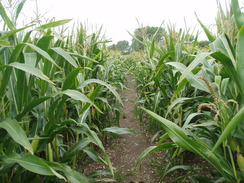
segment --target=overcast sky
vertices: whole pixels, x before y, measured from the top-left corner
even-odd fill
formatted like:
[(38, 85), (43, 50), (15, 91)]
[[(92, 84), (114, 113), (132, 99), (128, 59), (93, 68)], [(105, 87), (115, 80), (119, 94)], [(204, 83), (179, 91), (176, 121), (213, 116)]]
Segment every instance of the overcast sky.
[[(163, 21), (175, 23), (177, 28), (185, 28), (184, 18), (188, 27), (192, 27), (198, 25), (194, 13), (195, 11), (204, 24), (209, 26), (214, 24), (217, 11), (217, 5), (216, 0), (37, 0), (39, 13), (44, 14), (45, 12), (47, 17), (56, 17), (56, 20), (61, 19), (67, 19), (72, 18), (74, 21), (79, 20), (82, 22), (87, 22), (95, 26), (99, 27), (103, 24), (103, 30), (106, 31), (106, 36), (116, 42), (120, 40), (131, 40), (131, 36), (126, 32), (128, 31), (132, 33), (135, 29), (139, 27), (136, 19), (145, 26), (159, 26)], [(33, 13), (35, 10), (35, 0), (27, 0), (25, 7), (24, 12)], [(220, 0), (224, 5), (226, 0)], [(201, 36), (203, 40), (206, 37)], [(239, 1), (243, 3), (243, 0)]]

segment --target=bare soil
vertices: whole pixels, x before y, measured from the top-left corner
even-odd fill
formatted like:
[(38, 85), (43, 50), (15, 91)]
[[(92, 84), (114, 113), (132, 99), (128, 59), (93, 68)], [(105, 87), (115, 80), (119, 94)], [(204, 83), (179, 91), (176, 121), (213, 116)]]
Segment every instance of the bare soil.
[[(136, 88), (136, 84), (133, 79), (133, 75), (129, 74), (125, 83), (126, 89), (121, 92), (120, 95), (123, 101), (123, 113), (120, 120), (120, 127), (130, 129), (136, 131), (137, 135), (130, 134), (122, 135), (120, 138), (113, 140), (112, 144), (106, 150), (106, 151), (110, 158), (115, 169), (115, 174), (121, 178), (119, 182), (126, 183), (157, 183), (160, 181), (160, 177), (157, 173), (157, 168), (151, 164), (157, 160), (162, 158), (157, 156), (157, 154), (153, 154), (140, 162), (136, 170), (133, 174), (133, 170), (135, 167), (137, 158), (144, 150), (153, 144), (150, 142), (150, 138), (145, 127), (141, 126), (139, 122), (137, 122), (134, 112), (134, 103), (137, 99)], [(92, 171), (101, 169), (105, 168), (95, 163), (91, 163), (85, 170), (87, 173)]]

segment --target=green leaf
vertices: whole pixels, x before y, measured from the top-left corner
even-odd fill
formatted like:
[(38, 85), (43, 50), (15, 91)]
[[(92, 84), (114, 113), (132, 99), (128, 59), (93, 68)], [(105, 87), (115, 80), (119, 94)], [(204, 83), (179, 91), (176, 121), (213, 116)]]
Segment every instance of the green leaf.
[(105, 82), (101, 80), (95, 79), (90, 79), (86, 80), (79, 85), (78, 88), (82, 88), (91, 83), (96, 83), (102, 85), (106, 87), (111, 91), (121, 104), (122, 104), (122, 101), (119, 95), (113, 87), (109, 84), (108, 84)]
[(45, 58), (52, 63), (61, 70), (63, 70), (63, 68), (62, 68), (56, 64), (54, 60), (52, 59), (48, 53), (38, 47), (34, 45), (29, 43), (24, 43), (30, 47)]
[(67, 75), (67, 76), (63, 84), (62, 90), (71, 89), (73, 89), (75, 83), (75, 79), (78, 74), (81, 70), (83, 68), (77, 68), (73, 70)]
[[(195, 76), (192, 72), (189, 72), (186, 76), (187, 81), (194, 87), (201, 90), (205, 91), (209, 93), (209, 90), (207, 86), (204, 82), (205, 81), (203, 81)], [(183, 64), (179, 62), (169, 62), (165, 64), (170, 65), (175, 67), (182, 73), (186, 70), (186, 66)], [(184, 81), (183, 79), (182, 82)]]
[(240, 8), (239, 5), (238, 0), (231, 0), (231, 5), (235, 20), (238, 28), (241, 29), (244, 24), (244, 20), (243, 13), (242, 13)]
[(0, 37), (0, 40), (6, 39), (8, 37), (15, 34), (16, 33), (26, 29), (35, 25), (29, 25), (31, 26), (22, 27), (24, 28), (16, 29), (11, 31), (6, 34), (4, 34), (4, 35)]
[(136, 134), (134, 135), (138, 134), (134, 131), (127, 128), (112, 127), (108, 127), (110, 128), (106, 128), (102, 130), (102, 131), (114, 133), (119, 135), (126, 134)]
[(62, 19), (64, 20), (60, 20), (58, 21), (52, 22), (42, 25), (38, 27), (37, 28), (37, 29), (42, 30), (55, 27), (65, 24), (71, 21), (73, 19)]
[(222, 63), (224, 66), (224, 68), (223, 68), (227, 73), (229, 76), (235, 83), (240, 91), (243, 98), (244, 98), (244, 91), (242, 91), (240, 80), (238, 79), (238, 75), (234, 66), (232, 63), (231, 59), (227, 56), (220, 52), (214, 52), (216, 53), (212, 53), (211, 56)]
[(195, 14), (195, 15), (197, 19), (197, 20), (203, 29), (208, 38), (210, 42), (213, 42), (216, 38), (206, 26), (201, 22), (196, 13)]
[(93, 59), (86, 56), (81, 55), (76, 53), (71, 53), (69, 52), (70, 55), (76, 57), (86, 60), (97, 63), (99, 63), (99, 62)]
[(101, 113), (103, 112), (89, 99), (89, 98), (82, 93), (78, 91), (74, 90), (71, 90), (70, 89), (60, 92), (62, 93), (69, 96), (70, 97), (75, 100), (81, 101), (82, 102), (86, 102), (92, 105)]
[(69, 181), (71, 183), (89, 183), (89, 180), (82, 174), (74, 170), (73, 170), (68, 166), (67, 165), (55, 162), (47, 162), (49, 166), (53, 168), (55, 170), (61, 172), (63, 172)]
[(3, 119), (0, 123), (0, 128), (1, 128), (5, 129), (8, 133), (13, 139), (16, 142), (20, 145), (27, 149), (32, 155), (33, 153), (32, 147), (25, 133), (21, 127), (20, 126), (18, 122), (14, 119)]
[(12, 32), (15, 28), (13, 23), (7, 15), (7, 14), (0, 0), (0, 14), (2, 18), (4, 21), (4, 22), (8, 27)]
[(78, 67), (78, 66), (75, 60), (71, 57), (69, 53), (66, 52), (66, 51), (59, 47), (55, 47), (57, 48), (50, 48), (60, 55), (65, 59), (73, 66), (76, 68)]
[(22, 112), (15, 117), (17, 121), (21, 120), (22, 117), (27, 113), (32, 110), (34, 110), (32, 109), (41, 103), (51, 98), (51, 96), (43, 96), (45, 97), (41, 97), (33, 100), (28, 104), (26, 105)]
[(230, 176), (232, 181), (234, 176), (231, 167), (225, 162), (223, 156), (222, 158), (219, 154), (213, 153), (211, 153), (211, 148), (206, 144), (202, 141), (200, 139), (196, 138), (193, 140), (187, 136), (187, 135), (183, 129), (182, 129), (174, 123), (148, 110), (143, 108), (143, 110), (156, 120), (159, 121), (167, 132), (169, 136), (174, 142), (176, 144), (182, 148), (186, 150), (190, 151), (199, 155), (203, 158), (207, 160), (209, 162), (218, 170), (221, 175), (228, 179), (229, 175)]
[(57, 176), (58, 178), (66, 180), (65, 178), (50, 167), (45, 161), (38, 157), (33, 155), (27, 154), (23, 154), (25, 155), (19, 156), (15, 155), (17, 156), (11, 157), (11, 156), (3, 158), (3, 162), (4, 161), (8, 163), (13, 163), (13, 162), (17, 163), (21, 166), (27, 170), (38, 174), (52, 176)]
[(212, 150), (211, 153), (213, 153), (222, 142), (230, 135), (232, 131), (234, 131), (239, 124), (243, 121), (244, 117), (244, 107), (242, 107), (238, 112), (231, 120), (226, 127), (218, 139), (218, 140), (215, 144), (215, 145)]
[(101, 164), (103, 164), (107, 165), (107, 162), (102, 159), (95, 150), (89, 147), (87, 147), (82, 150), (86, 153), (87, 153), (88, 156), (95, 161)]
[(173, 166), (173, 167), (169, 169), (165, 172), (164, 173), (162, 177), (163, 180), (165, 176), (174, 171), (180, 169), (191, 171), (195, 170), (194, 169), (193, 167), (186, 165), (176, 165), (178, 166)]
[(18, 63), (19, 62), (15, 62), (8, 65), (21, 70), (31, 74), (39, 78), (52, 84), (54, 84), (51, 80), (38, 69), (30, 65), (26, 64)]
[[(5, 93), (6, 89), (8, 85), (9, 80), (12, 72), (12, 67), (8, 68), (7, 68), (3, 74), (3, 78), (0, 83), (0, 97), (3, 97)], [(10, 58), (9, 63), (14, 62), (16, 62), (18, 60), (19, 56), (23, 49), (25, 45), (23, 44), (18, 44), (14, 49), (12, 53)]]
[[(244, 82), (243, 84), (244, 78), (244, 27), (243, 25), (239, 32), (238, 36), (237, 47), (237, 59), (236, 68), (238, 79), (238, 80), (240, 84), (241, 93), (244, 95)], [(244, 99), (244, 96), (243, 97)]]
[(189, 75), (191, 72), (196, 66), (204, 61), (206, 57), (210, 55), (211, 53), (212, 52), (208, 53), (202, 52), (204, 53), (201, 53), (198, 55), (196, 57), (191, 63), (183, 72), (178, 82), (178, 84), (182, 82), (182, 80), (184, 80), (185, 79), (187, 75)]
[(16, 9), (15, 18), (15, 22), (16, 22), (20, 13), (21, 12), (26, 1), (27, 0), (21, 0), (23, 1), (19, 2), (18, 7)]
[(61, 162), (65, 162), (70, 161), (71, 158), (77, 153), (78, 153), (88, 145), (91, 141), (90, 142), (89, 138), (84, 138), (86, 139), (83, 139), (79, 141), (67, 151), (64, 154), (61, 160)]
[(144, 150), (139, 156), (136, 161), (136, 165), (138, 165), (139, 162), (153, 153), (157, 151), (159, 151), (163, 149), (166, 150), (167, 148), (167, 150), (172, 148), (176, 146), (172, 143), (166, 143), (164, 144), (160, 144), (156, 146), (151, 146)]

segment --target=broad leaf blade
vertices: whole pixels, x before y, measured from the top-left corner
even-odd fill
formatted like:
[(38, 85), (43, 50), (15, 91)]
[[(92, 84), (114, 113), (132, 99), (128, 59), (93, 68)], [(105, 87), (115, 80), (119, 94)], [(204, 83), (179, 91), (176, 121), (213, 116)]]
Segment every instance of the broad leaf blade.
[(95, 79), (90, 79), (86, 80), (79, 85), (78, 88), (82, 88), (91, 83), (96, 83), (102, 85), (106, 87), (111, 91), (121, 104), (122, 104), (122, 101), (119, 95), (113, 87), (109, 84), (108, 84), (105, 82), (101, 80)]
[[(237, 45), (237, 60), (236, 67), (238, 78), (240, 85), (241, 93), (244, 95), (244, 83), (243, 84), (244, 78), (244, 27), (243, 25), (240, 31), (239, 30)], [(243, 95), (243, 99), (244, 97)]]
[(199, 155), (208, 161), (220, 172), (222, 176), (226, 177), (230, 176), (234, 177), (231, 167), (224, 161), (223, 160), (218, 154), (214, 153), (211, 154), (211, 148), (206, 144), (198, 139), (193, 140), (189, 138), (186, 134), (184, 130), (183, 130), (178, 126), (174, 123), (148, 110), (143, 108), (143, 110), (156, 120), (160, 122), (168, 133), (169, 137), (173, 140), (175, 144), (186, 150), (193, 152)]
[(42, 97), (32, 100), (30, 103), (26, 105), (22, 112), (16, 116), (16, 119), (19, 120), (28, 112), (30, 111), (35, 107), (41, 103), (51, 98), (51, 96), (45, 96), (43, 97)]
[(212, 53), (208, 53), (202, 52), (204, 53), (201, 53), (198, 55), (196, 57), (191, 63), (183, 72), (178, 82), (178, 85), (183, 80), (185, 79), (187, 75), (189, 75), (194, 68), (199, 64), (202, 63), (205, 58), (211, 54)]
[(10, 163), (14, 162), (19, 164), (21, 166), (27, 170), (38, 174), (52, 176), (57, 176), (58, 178), (66, 180), (65, 178), (50, 167), (45, 161), (38, 157), (33, 155), (27, 154), (25, 154), (21, 156), (7, 157), (3, 159), (5, 162)]
[(232, 0), (231, 3), (231, 5), (234, 16), (236, 23), (239, 29), (241, 29), (244, 24), (244, 20), (243, 13), (242, 13), (239, 5), (238, 0)]
[(55, 62), (50, 56), (49, 54), (35, 45), (34, 44), (26, 43), (24, 43), (30, 47), (42, 56), (52, 63), (57, 67), (62, 70), (64, 70), (59, 66), (55, 63)]
[(4, 120), (0, 122), (0, 128), (1, 128), (5, 129), (8, 133), (13, 139), (16, 142), (22, 146), (26, 149), (32, 154), (33, 154), (32, 146), (31, 145), (25, 133), (16, 120), (12, 119), (4, 119)]
[(234, 117), (233, 117), (224, 130), (218, 140), (215, 144), (215, 145), (212, 150), (213, 153), (221, 143), (230, 135), (233, 130), (235, 130), (238, 125), (243, 121), (244, 117), (244, 107), (242, 107)]
[(69, 89), (61, 92), (66, 95), (67, 95), (75, 100), (81, 101), (82, 102), (86, 102), (92, 105), (101, 113), (103, 112), (90, 100), (87, 96), (80, 92), (75, 90), (71, 90)]
[(2, 18), (4, 21), (4, 22), (8, 27), (12, 32), (15, 28), (13, 23), (8, 16), (0, 0), (0, 14)]
[(79, 152), (87, 146), (91, 141), (90, 142), (89, 138), (84, 138), (86, 139), (83, 139), (79, 141), (67, 151), (64, 154), (63, 159), (62, 157), (61, 162), (66, 162), (70, 160), (75, 154)]
[(127, 128), (112, 127), (108, 127), (110, 128), (106, 128), (102, 130), (102, 131), (114, 133), (119, 135), (126, 134), (132, 134), (136, 135), (137, 133), (134, 131)]
[(42, 25), (36, 28), (42, 30), (55, 27), (65, 24), (71, 21), (73, 19), (62, 19), (64, 20), (60, 20), (58, 21), (52, 22)]
[(66, 51), (59, 47), (55, 47), (57, 48), (51, 48), (51, 49), (60, 55), (65, 59), (73, 66), (76, 68), (78, 67), (78, 66), (75, 60), (71, 57), (69, 53), (66, 52)]
[(26, 64), (18, 63), (19, 62), (15, 62), (8, 65), (11, 66), (15, 68), (19, 69), (23, 71), (33, 75), (39, 78), (52, 84), (54, 84), (51, 80), (38, 69), (30, 65)]

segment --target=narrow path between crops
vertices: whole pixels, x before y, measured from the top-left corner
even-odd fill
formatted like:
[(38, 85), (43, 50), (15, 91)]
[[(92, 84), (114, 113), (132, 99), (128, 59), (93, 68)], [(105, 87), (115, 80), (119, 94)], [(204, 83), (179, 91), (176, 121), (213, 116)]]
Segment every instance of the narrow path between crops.
[[(150, 138), (145, 127), (142, 127), (136, 119), (134, 112), (134, 103), (137, 99), (136, 88), (136, 84), (133, 79), (133, 75), (129, 74), (127, 76), (127, 80), (125, 83), (126, 89), (121, 92), (120, 95), (123, 101), (123, 112), (121, 111), (120, 127), (124, 128), (128, 128), (135, 131), (137, 135), (128, 134), (120, 136), (122, 138), (114, 139), (111, 145), (105, 149), (110, 158), (115, 169), (115, 178), (118, 182), (127, 183), (158, 183), (160, 179), (156, 171), (156, 166), (152, 166), (152, 163), (156, 161), (160, 157), (154, 154), (143, 160), (142, 160), (134, 174), (132, 174), (136, 161), (139, 155), (147, 148), (152, 145), (150, 141)], [(91, 163), (93, 164), (89, 164), (88, 172), (91, 172), (95, 170), (100, 170), (105, 168), (105, 166), (101, 167), (101, 165), (95, 164)], [(115, 181), (111, 181), (107, 180), (102, 182), (117, 182)]]
[(133, 75), (129, 74), (126, 81), (125, 85), (128, 89), (121, 92), (121, 97), (123, 101), (124, 106), (123, 107), (124, 115), (121, 115), (120, 124), (122, 128), (128, 128), (137, 132), (137, 135), (130, 135), (132, 134), (123, 135), (122, 137), (116, 145), (118, 147), (114, 147), (107, 149), (113, 163), (113, 166), (117, 169), (116, 173), (120, 173), (124, 178), (123, 182), (126, 183), (134, 182), (137, 183), (158, 183), (160, 179), (156, 172), (156, 168), (151, 165), (156, 159), (155, 155), (150, 156), (142, 161), (134, 175), (130, 174), (135, 165), (136, 160), (141, 153), (147, 148), (152, 145), (145, 129), (141, 127), (139, 123), (136, 119), (134, 113), (134, 103), (137, 99), (137, 95), (135, 90), (137, 85), (133, 79)]

